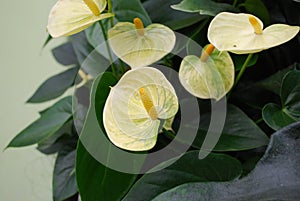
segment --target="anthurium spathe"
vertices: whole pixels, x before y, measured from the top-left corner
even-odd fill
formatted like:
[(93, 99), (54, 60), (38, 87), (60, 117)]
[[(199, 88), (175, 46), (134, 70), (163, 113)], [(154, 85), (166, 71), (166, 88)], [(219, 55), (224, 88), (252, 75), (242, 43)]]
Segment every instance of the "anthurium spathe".
[(179, 78), (181, 83), (188, 92), (197, 97), (205, 99), (214, 99), (218, 100), (222, 98), (232, 87), (234, 82), (234, 65), (229, 53), (225, 51), (221, 52), (216, 49), (213, 45), (209, 44), (203, 50), (200, 58), (193, 55), (189, 55), (184, 58), (181, 64), (179, 71)]
[(58, 0), (58, 1), (51, 10), (49, 15), (47, 29), (49, 33), (52, 37), (68, 36), (79, 32), (85, 29), (91, 25), (95, 22), (107, 18), (114, 16), (112, 13), (102, 13), (106, 7), (107, 4), (106, 0)]
[(142, 151), (151, 149), (155, 145), (160, 127), (164, 119), (172, 118), (178, 112), (178, 100), (174, 88), (160, 71), (154, 68), (146, 67), (142, 67), (131, 70), (124, 74), (117, 84), (112, 88), (106, 101), (103, 113), (103, 122), (108, 137), (112, 143), (121, 148), (133, 151)]
[(143, 22), (139, 18), (135, 18), (134, 23), (126, 22), (119, 22), (112, 28), (108, 32), (109, 42), (114, 53), (121, 59), (125, 62), (132, 68), (146, 66), (151, 64), (159, 60), (167, 54), (171, 52), (175, 44), (176, 38), (174, 32), (169, 28), (161, 24), (152, 24), (144, 28)]
[(284, 24), (274, 24), (270, 26), (263, 29), (263, 24), (261, 20), (254, 16), (249, 14), (241, 13), (238, 14), (226, 12), (222, 12), (215, 17), (211, 22), (208, 29), (208, 39), (218, 50), (223, 51), (229, 51), (238, 54), (243, 54), (259, 52), (266, 49), (282, 44), (292, 39), (299, 31), (299, 26), (291, 26)]

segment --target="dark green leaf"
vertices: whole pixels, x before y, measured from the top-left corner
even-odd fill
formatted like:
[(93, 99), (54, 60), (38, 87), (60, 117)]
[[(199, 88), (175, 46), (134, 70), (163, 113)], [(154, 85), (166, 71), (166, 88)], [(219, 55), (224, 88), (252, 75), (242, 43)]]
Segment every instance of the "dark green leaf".
[[(202, 182), (215, 181), (226, 181), (231, 180), (237, 177), (241, 174), (242, 170), (241, 165), (239, 161), (227, 155), (221, 154), (212, 154), (208, 155), (205, 159), (199, 160), (198, 157), (199, 151), (192, 151), (188, 152), (172, 165), (164, 169), (154, 173), (146, 174), (135, 184), (127, 195), (124, 199), (124, 201), (146, 201), (151, 200), (157, 196), (169, 190), (186, 183)], [(190, 200), (188, 199), (181, 199), (184, 200)]]
[(247, 176), (242, 179), (228, 182), (211, 182), (207, 183), (201, 182), (187, 183), (174, 188), (159, 195), (153, 200), (157, 201), (166, 200), (181, 200), (198, 201), (202, 200), (217, 201), (259, 201), (257, 200), (274, 201), (285, 200), (296, 201), (300, 199), (299, 189), (300, 177), (299, 169), (300, 159), (300, 124), (299, 122), (279, 131), (273, 135), (268, 148), (263, 158), (259, 162), (254, 170)]
[(72, 116), (72, 97), (68, 97), (64, 98), (59, 101), (42, 114), (40, 118), (34, 122), (22, 131), (15, 137), (11, 141), (7, 147), (17, 147), (26, 146), (41, 142), (43, 140), (50, 137), (56, 133)]
[[(93, 77), (97, 77), (98, 74), (105, 71), (109, 66), (110, 64), (109, 60), (107, 60), (107, 57), (99, 53), (102, 50), (94, 49), (94, 48), (87, 40), (85, 32), (81, 32), (77, 34), (76, 34), (71, 37), (72, 44), (77, 57), (78, 62), (81, 66), (82, 69), (87, 73), (93, 76)], [(106, 48), (103, 51), (107, 52)], [(103, 50), (102, 46), (101, 47)]]
[(82, 201), (117, 201), (121, 199), (126, 193), (134, 182), (136, 175), (128, 174), (116, 171), (109, 168), (103, 165), (93, 158), (85, 148), (81, 142), (79, 141), (77, 149), (76, 164), (76, 177), (78, 186)]
[[(247, 58), (248, 55), (243, 55), (231, 54), (232, 59), (234, 63), (235, 69), (237, 71), (239, 71), (242, 67)], [(259, 55), (258, 54), (254, 54), (250, 60), (247, 66), (248, 67), (250, 67), (256, 64), (257, 60)]]
[(52, 154), (57, 152), (63, 147), (67, 144), (67, 140), (71, 137), (73, 121), (68, 121), (70, 122), (67, 122), (54, 134), (50, 137), (38, 143), (38, 145), (37, 149), (41, 152), (45, 154)]
[(141, 19), (145, 26), (147, 26), (152, 23), (150, 18), (144, 8), (140, 1), (141, 0), (130, 0), (130, 4), (128, 1), (128, 0), (115, 0), (113, 3), (113, 11), (117, 20), (121, 22), (133, 22), (133, 19), (138, 17), (139, 18)]
[(102, 31), (100, 27), (99, 23), (94, 23), (94, 24), (85, 30), (86, 37), (89, 43), (95, 48), (97, 48), (97, 47), (105, 42)]
[(277, 104), (269, 103), (263, 108), (262, 115), (265, 122), (266, 122), (268, 126), (275, 130), (278, 130), (294, 122), (296, 122), (296, 119), (288, 114), (285, 110), (278, 106)]
[(294, 64), (296, 65), (292, 65), (284, 69), (279, 71), (265, 79), (261, 81), (260, 81), (253, 86), (256, 87), (261, 87), (274, 93), (278, 95), (279, 97), (280, 93), (280, 90), (284, 76), (286, 75), (286, 73), (294, 68), (296, 68), (298, 64)]
[(289, 72), (288, 72), (284, 78), (282, 83), (281, 90), (281, 99), (282, 103), (285, 107), (290, 115), (296, 117), (296, 118), (300, 118), (300, 71), (298, 70), (293, 70)]
[(75, 174), (75, 158), (76, 150), (72, 149), (71, 150), (67, 147), (64, 147), (66, 148), (61, 151), (60, 151), (57, 157), (55, 164), (53, 176), (53, 200), (56, 201), (63, 201), (68, 198), (76, 194), (78, 190), (77, 189), (76, 179)]
[[(228, 105), (227, 114), (225, 124), (220, 138), (217, 144), (214, 149), (214, 151), (231, 151), (246, 150), (255, 148), (263, 146), (268, 144), (269, 139), (261, 129), (244, 113), (238, 108), (232, 105)], [(210, 114), (202, 114), (201, 116), (200, 129), (196, 139), (193, 144), (195, 146), (200, 148), (202, 144), (206, 134), (210, 119)]]
[(230, 11), (235, 12), (239, 10), (229, 4), (223, 3), (219, 3), (209, 0), (183, 0), (182, 2), (176, 5), (172, 5), (171, 7), (176, 10), (178, 10), (186, 12), (198, 12), (202, 15), (209, 15), (214, 16), (221, 12), (228, 11)]
[(266, 7), (262, 1), (260, 0), (246, 0), (244, 4), (242, 4), (248, 12), (252, 14), (261, 19), (264, 23), (266, 25), (270, 23), (270, 20), (269, 13)]
[[(123, 173), (109, 168), (103, 165), (94, 158), (90, 154), (85, 148), (82, 142), (79, 140), (77, 149), (76, 172), (77, 182), (82, 200), (83, 201), (111, 201), (120, 200), (128, 190), (133, 183), (137, 175)], [(103, 150), (103, 147), (99, 141), (98, 134), (99, 124), (103, 129), (102, 121), (97, 121), (96, 112), (102, 118), (102, 113), (105, 102), (110, 90), (110, 86), (114, 86), (117, 81), (115, 77), (110, 73), (104, 73), (95, 80), (92, 88), (91, 101), (90, 107), (79, 139), (91, 139), (95, 146), (102, 148), (101, 150), (97, 149), (102, 153), (110, 150)], [(113, 154), (108, 154), (106, 161), (115, 160)], [(97, 104), (97, 109), (94, 108)]]
[(60, 96), (70, 87), (74, 84), (79, 68), (78, 67), (74, 67), (56, 75), (51, 77), (48, 79), (41, 85), (27, 102), (30, 103), (38, 103), (54, 99)]
[(52, 52), (53, 55), (56, 60), (57, 61), (61, 64), (66, 66), (71, 65), (78, 64), (77, 58), (73, 48), (72, 43), (68, 42), (69, 43), (65, 43), (53, 49)]
[(300, 117), (300, 70), (292, 70), (286, 74), (282, 82), (281, 88), (280, 92), (282, 105), (281, 107), (277, 105), (272, 103), (268, 104), (264, 107), (262, 112), (264, 121), (269, 125), (272, 129), (277, 130), (290, 124), (297, 121)]
[(180, 0), (170, 0), (166, 1), (156, 0), (152, 0), (144, 3), (144, 6), (152, 21), (156, 23), (160, 23), (165, 25), (169, 27), (173, 30), (176, 30), (184, 28), (194, 24), (202, 20), (208, 18), (205, 16), (199, 16), (199, 14), (195, 13), (189, 13), (177, 11), (171, 8), (170, 6), (174, 4), (176, 4), (180, 2)]

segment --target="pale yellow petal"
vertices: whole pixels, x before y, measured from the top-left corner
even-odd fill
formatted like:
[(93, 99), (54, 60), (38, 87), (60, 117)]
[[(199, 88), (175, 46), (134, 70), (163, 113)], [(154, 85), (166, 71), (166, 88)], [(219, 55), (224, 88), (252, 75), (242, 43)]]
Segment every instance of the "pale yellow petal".
[(206, 62), (202, 62), (197, 56), (190, 55), (184, 58), (182, 62), (180, 67), (179, 74), (180, 81), (184, 88), (193, 95), (200, 98), (207, 99), (214, 99), (218, 100), (222, 98), (232, 88), (234, 81), (234, 65), (232, 61), (228, 52), (220, 52), (215, 49)]
[[(149, 67), (136, 68), (125, 73), (116, 86), (112, 87), (106, 103), (103, 115), (104, 126), (108, 136), (114, 144), (125, 149), (136, 151), (139, 150), (149, 150), (153, 144), (155, 144), (160, 123), (160, 119), (172, 117), (177, 113), (178, 107), (177, 97), (174, 89), (162, 73), (157, 69)], [(144, 88), (150, 96), (154, 107), (158, 113), (158, 119), (152, 120), (144, 106), (139, 93), (139, 88)]]
[(161, 59), (167, 54), (171, 52), (175, 44), (176, 38), (174, 32), (166, 26), (159, 24), (152, 24), (144, 29), (144, 35), (142, 36), (137, 33), (134, 23), (124, 22), (120, 22), (111, 29), (108, 32), (109, 41), (112, 49), (117, 56), (125, 62), (132, 68), (139, 67), (147, 66)]
[(262, 29), (263, 29), (263, 25), (260, 19), (252, 15), (248, 14), (241, 13), (237, 14), (224, 12), (217, 15), (211, 22), (208, 29), (208, 39), (218, 50), (223, 51), (229, 51), (238, 54), (242, 54), (255, 53), (284, 43), (288, 41), (294, 37), (299, 31), (299, 26), (292, 26), (281, 24), (272, 25), (268, 27), (260, 34), (256, 34), (250, 22), (249, 21), (249, 17), (252, 16), (258, 22)]
[(252, 16), (258, 21), (263, 29), (263, 23), (256, 17), (252, 15), (248, 14), (241, 13), (237, 14), (225, 12), (222, 12), (215, 17), (211, 22), (208, 29), (208, 39), (218, 50), (223, 51), (236, 51), (245, 50), (255, 52), (261, 51), (262, 49), (257, 47), (259, 41), (255, 41), (257, 33), (255, 34), (252, 26), (249, 21), (249, 17)]
[[(118, 124), (115, 119), (113, 114), (113, 110), (112, 99), (108, 98), (103, 111), (104, 115), (103, 117), (103, 121), (105, 128), (107, 134), (111, 142), (116, 145), (116, 146), (126, 150), (137, 151), (144, 151), (153, 148), (156, 143), (159, 124), (159, 120), (155, 121), (152, 122), (152, 126), (149, 126), (142, 134), (141, 132), (141, 136), (137, 136), (136, 137), (130, 134), (126, 133), (119, 129)], [(142, 137), (142, 136), (148, 134), (152, 136), (154, 136), (150, 138), (148, 137)]]
[[(102, 14), (98, 16), (95, 16), (84, 2), (83, 0), (59, 0), (54, 6), (50, 12), (48, 20), (47, 30), (52, 37), (68, 36), (79, 32), (85, 29), (91, 25), (95, 22), (105, 18), (113, 17), (113, 14), (109, 13)], [(98, 1), (97, 5), (102, 5)], [(102, 9), (104, 8), (99, 7)]]

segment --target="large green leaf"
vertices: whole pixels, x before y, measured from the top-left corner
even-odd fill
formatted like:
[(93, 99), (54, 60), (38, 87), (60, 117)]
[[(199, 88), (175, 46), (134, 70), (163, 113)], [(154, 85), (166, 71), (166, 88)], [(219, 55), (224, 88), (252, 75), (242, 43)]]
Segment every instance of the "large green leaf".
[(76, 179), (75, 174), (75, 158), (76, 150), (65, 146), (65, 148), (59, 152), (55, 163), (53, 177), (53, 200), (56, 201), (63, 201), (68, 198), (76, 194), (78, 190), (77, 189)]
[(286, 74), (282, 82), (280, 93), (282, 105), (282, 107), (272, 103), (267, 104), (263, 109), (262, 114), (264, 120), (272, 129), (277, 130), (299, 120), (300, 116), (300, 70), (292, 70)]
[(152, 23), (150, 18), (144, 8), (140, 0), (130, 0), (130, 4), (128, 1), (129, 0), (115, 0), (113, 3), (113, 13), (114, 13), (117, 20), (121, 22), (133, 22), (133, 19), (137, 17), (141, 19), (145, 26), (146, 26)]
[(299, 122), (279, 131), (272, 136), (269, 146), (265, 154), (252, 172), (242, 179), (228, 182), (211, 182), (207, 183), (201, 182), (187, 183), (174, 188), (159, 195), (153, 200), (157, 201), (166, 200), (179, 200), (200, 201), (204, 200), (215, 201), (255, 201), (260, 200), (277, 201), (282, 200), (298, 201), (300, 198), (299, 190), (300, 178), (299, 168), (300, 160), (300, 143), (299, 139), (300, 135), (300, 124)]
[[(157, 196), (169, 190), (186, 183), (200, 182), (217, 181), (226, 181), (231, 180), (237, 177), (241, 174), (242, 170), (240, 162), (234, 158), (227, 155), (221, 154), (212, 154), (208, 155), (205, 159), (199, 160), (198, 157), (198, 151), (191, 151), (182, 156), (180, 159), (170, 166), (164, 169), (154, 173), (146, 174), (135, 184), (127, 195), (124, 199), (124, 201), (146, 201), (151, 200)], [(188, 199), (181, 199), (184, 200), (190, 200)], [(170, 198), (165, 200), (171, 200)]]
[(292, 123), (297, 121), (298, 120), (288, 114), (287, 110), (282, 109), (281, 107), (276, 104), (272, 103), (268, 103), (263, 109), (263, 118), (265, 121), (272, 129), (277, 130), (278, 130)]
[(183, 0), (182, 2), (176, 5), (171, 6), (173, 9), (182, 11), (187, 12), (198, 12), (202, 15), (209, 15), (214, 16), (221, 12), (228, 11), (237, 11), (239, 10), (229, 4), (223, 3), (219, 3), (209, 0)]
[(79, 68), (78, 67), (74, 67), (56, 75), (51, 77), (48, 79), (41, 85), (27, 102), (30, 103), (38, 103), (50, 100), (56, 98), (60, 96), (70, 87), (74, 84)]
[(77, 149), (76, 164), (76, 177), (78, 186), (82, 201), (115, 201), (119, 200), (124, 196), (131, 186), (135, 180), (136, 175), (128, 174), (116, 171), (109, 168), (103, 165), (93, 158), (85, 148), (81, 142), (79, 141)]
[(72, 99), (70, 96), (60, 100), (47, 110), (41, 114), (41, 117), (23, 130), (17, 136), (13, 138), (7, 147), (18, 147), (31, 145), (40, 142), (45, 139), (50, 137), (56, 133), (72, 116)]
[[(96, 160), (86, 149), (83, 143), (79, 140), (77, 149), (76, 168), (76, 177), (82, 201), (111, 201), (120, 200), (128, 190), (133, 183), (136, 177), (136, 175), (119, 172), (105, 166)], [(91, 101), (90, 107), (80, 137), (80, 139), (91, 137), (94, 142), (98, 140), (92, 136), (97, 137), (97, 132), (92, 124), (102, 124), (97, 126), (98, 129), (100, 125), (103, 129), (102, 121), (95, 120), (96, 112), (102, 117), (103, 108), (111, 86), (113, 86), (117, 81), (115, 77), (110, 73), (104, 73), (95, 80), (92, 88)], [(116, 160), (113, 155), (108, 153), (106, 157), (106, 161), (112, 160)], [(100, 143), (95, 145), (101, 147), (100, 154), (104, 152), (108, 152), (111, 150), (104, 150)], [(95, 105), (97, 105), (97, 110), (95, 110)], [(113, 146), (112, 144), (108, 146)]]
[[(268, 138), (264, 132), (244, 113), (238, 108), (232, 105), (229, 105), (227, 111), (226, 119), (224, 127), (220, 138), (217, 144), (214, 149), (214, 151), (231, 151), (246, 150), (255, 148), (263, 146), (268, 144)], [(202, 144), (206, 134), (210, 119), (210, 114), (202, 114), (201, 116), (200, 129), (196, 139), (195, 138), (193, 145), (200, 148)]]
[(169, 27), (173, 30), (176, 30), (184, 28), (192, 25), (202, 20), (208, 18), (205, 16), (199, 16), (199, 14), (195, 13), (190, 13), (182, 12), (175, 10), (170, 7), (171, 5), (179, 3), (182, 0), (170, 0), (166, 1), (156, 0), (150, 0), (152, 1), (147, 1), (143, 4), (146, 10), (153, 22), (160, 23), (165, 25)]
[(78, 64), (77, 58), (72, 45), (71, 42), (67, 42), (57, 47), (52, 50), (52, 53), (57, 62), (58, 62), (63, 65), (67, 66), (69, 65)]

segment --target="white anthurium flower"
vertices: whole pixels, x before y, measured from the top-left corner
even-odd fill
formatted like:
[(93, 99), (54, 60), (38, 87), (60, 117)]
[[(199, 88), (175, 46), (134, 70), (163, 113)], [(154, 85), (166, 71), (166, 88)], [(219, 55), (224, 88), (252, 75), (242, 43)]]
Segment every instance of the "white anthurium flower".
[(137, 151), (144, 151), (153, 148), (156, 143), (157, 136), (164, 119), (172, 118), (178, 112), (178, 100), (174, 88), (160, 71), (154, 68), (146, 67), (140, 67), (126, 72), (116, 85), (112, 88), (106, 101), (103, 113), (103, 122), (107, 135), (111, 142), (117, 146), (126, 150)]
[(49, 15), (47, 29), (50, 35), (55, 38), (62, 36), (67, 36), (75, 34), (87, 28), (95, 22), (100, 20), (114, 16), (112, 13), (102, 13), (106, 7), (107, 3), (106, 0), (58, 0), (58, 1), (51, 10)]
[(172, 51), (176, 41), (176, 37), (173, 31), (169, 28), (161, 24), (151, 24), (145, 28), (142, 22), (139, 18), (135, 18), (134, 23), (126, 22), (119, 22), (112, 28), (108, 32), (108, 36), (110, 45), (114, 53), (121, 59), (125, 62), (132, 68), (138, 67), (147, 66), (159, 60)]
[(193, 55), (189, 55), (184, 58), (181, 64), (179, 71), (179, 78), (181, 83), (185, 89), (193, 95), (200, 98), (205, 99), (214, 99), (218, 100), (222, 98), (232, 88), (234, 81), (234, 65), (229, 53), (225, 51), (223, 52), (218, 51), (213, 45), (208, 44), (202, 53), (200, 58)]
[(239, 13), (239, 14), (232, 13), (226, 12), (222, 12), (215, 17), (211, 22), (208, 29), (208, 39), (218, 50), (223, 51), (229, 51), (238, 54), (243, 54), (254, 53), (259, 52), (266, 49), (277, 46), (286, 42), (292, 39), (299, 31), (299, 26), (291, 26), (284, 24), (274, 24), (263, 29), (263, 24), (261, 20), (254, 16), (250, 14)]

